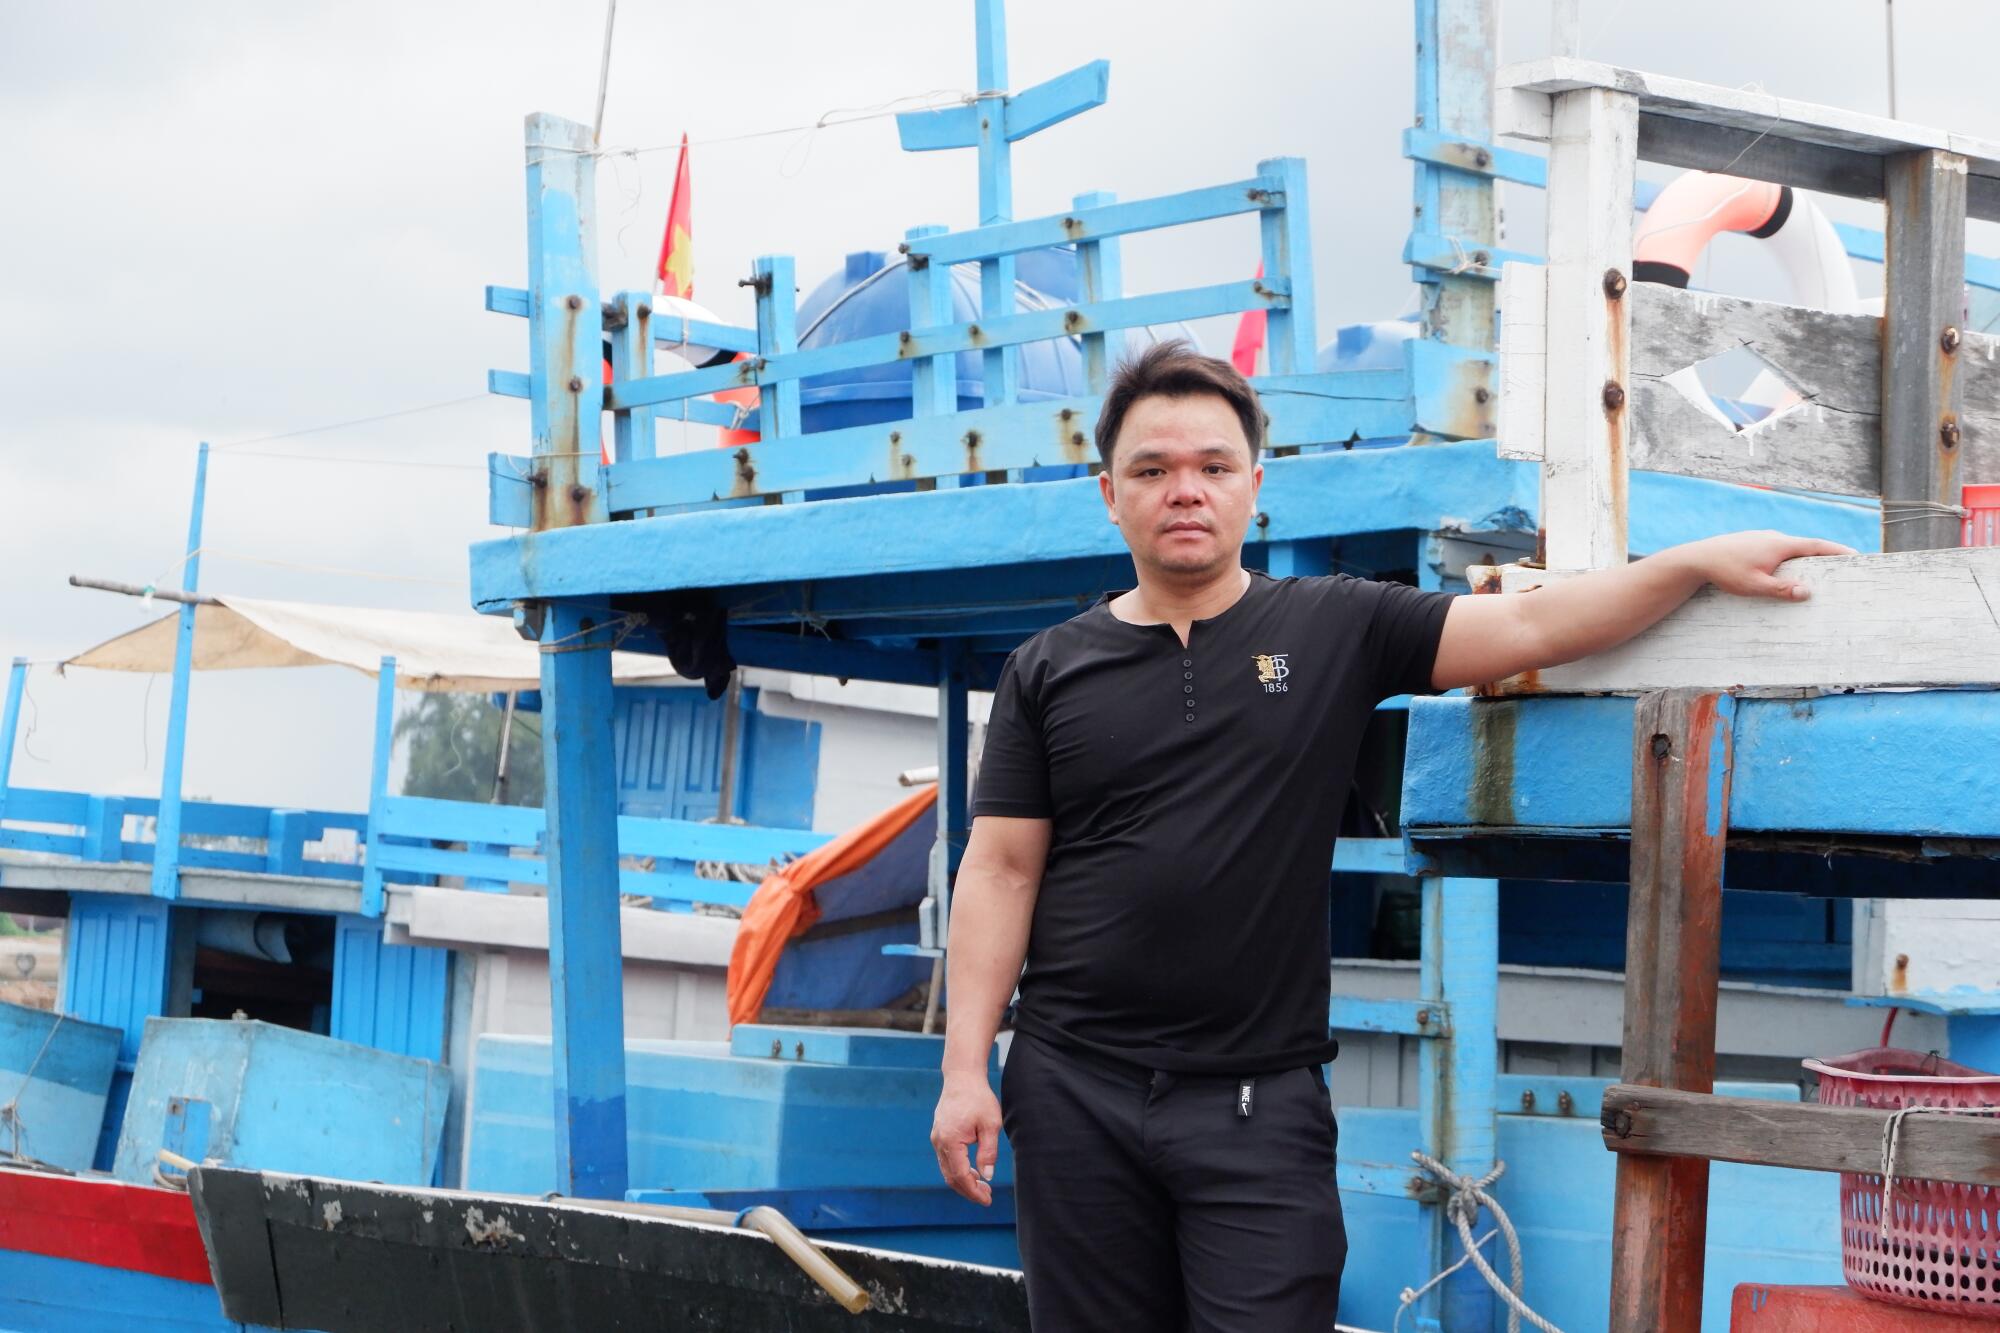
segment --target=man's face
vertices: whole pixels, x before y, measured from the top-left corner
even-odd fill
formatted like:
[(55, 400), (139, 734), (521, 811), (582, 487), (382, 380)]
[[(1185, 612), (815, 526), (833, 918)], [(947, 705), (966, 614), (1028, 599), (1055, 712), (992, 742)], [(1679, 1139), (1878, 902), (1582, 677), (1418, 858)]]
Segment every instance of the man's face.
[(1236, 566), (1263, 478), (1261, 466), (1251, 462), (1248, 442), (1236, 414), (1224, 399), (1210, 393), (1179, 397), (1148, 396), (1135, 401), (1124, 420), (1110, 464), (1099, 478), (1110, 521), (1120, 528), (1137, 564), (1156, 572), (1178, 576), (1203, 575)]

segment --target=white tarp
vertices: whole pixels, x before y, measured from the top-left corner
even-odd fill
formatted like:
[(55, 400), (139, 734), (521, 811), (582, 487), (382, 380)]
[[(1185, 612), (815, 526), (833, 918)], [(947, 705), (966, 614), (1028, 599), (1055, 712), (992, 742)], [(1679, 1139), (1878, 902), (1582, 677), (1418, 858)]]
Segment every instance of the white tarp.
[[(475, 614), (437, 613), (261, 600), (219, 594), (215, 603), (197, 607), (193, 666), (196, 671), (339, 664), (375, 676), (385, 654), (396, 658), (397, 685), (410, 689), (445, 692), (493, 692), (539, 689), (540, 655), (536, 645), (520, 638), (509, 619)], [(166, 674), (173, 669), (178, 614), (174, 613), (110, 640), (67, 660), (63, 666)], [(613, 678), (622, 683), (683, 683), (663, 656), (613, 652)]]

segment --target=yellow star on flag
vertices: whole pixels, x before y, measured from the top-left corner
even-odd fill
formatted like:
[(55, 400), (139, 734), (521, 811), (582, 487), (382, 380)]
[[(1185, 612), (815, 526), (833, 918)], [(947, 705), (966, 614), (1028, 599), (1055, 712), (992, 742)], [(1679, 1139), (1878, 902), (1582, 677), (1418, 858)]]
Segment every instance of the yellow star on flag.
[(669, 279), (669, 294), (683, 298), (692, 297), (692, 270), (691, 241), (688, 231), (682, 226), (676, 225), (671, 228), (666, 257), (661, 270), (663, 276)]

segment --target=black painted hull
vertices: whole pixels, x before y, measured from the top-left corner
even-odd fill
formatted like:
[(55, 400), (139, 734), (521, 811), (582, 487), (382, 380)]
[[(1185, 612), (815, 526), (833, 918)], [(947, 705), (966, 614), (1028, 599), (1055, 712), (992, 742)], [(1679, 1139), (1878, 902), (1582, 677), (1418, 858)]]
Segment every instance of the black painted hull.
[(764, 1237), (753, 1232), (514, 1198), (205, 1167), (190, 1173), (191, 1195), (224, 1312), (231, 1319), (279, 1328), (345, 1333), (519, 1330), (714, 1330), (718, 1333), (973, 1330), (1009, 1333), (1029, 1328), (1020, 1273), (826, 1242), (822, 1251), (871, 1294), (871, 1308), (850, 1316)]

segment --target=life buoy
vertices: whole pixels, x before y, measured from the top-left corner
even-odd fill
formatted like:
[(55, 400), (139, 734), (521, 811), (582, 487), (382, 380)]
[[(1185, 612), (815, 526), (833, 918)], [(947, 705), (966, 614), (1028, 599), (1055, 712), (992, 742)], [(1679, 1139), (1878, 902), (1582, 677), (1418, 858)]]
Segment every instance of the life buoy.
[[(1862, 312), (1877, 305), (1859, 298), (1852, 265), (1831, 222), (1809, 196), (1798, 195), (1788, 186), (1693, 170), (1678, 177), (1662, 189), (1635, 232), (1633, 279), (1686, 289), (1704, 250), (1722, 232), (1737, 232), (1765, 242), (1786, 273), (1796, 304), (1841, 313)], [(1777, 375), (1765, 369), (1733, 400), (1768, 417), (1799, 401), (1801, 395)], [(1695, 367), (1679, 372), (1690, 380), (1682, 387), (1701, 409), (1736, 430), (1754, 423), (1726, 414), (1703, 389)]]

